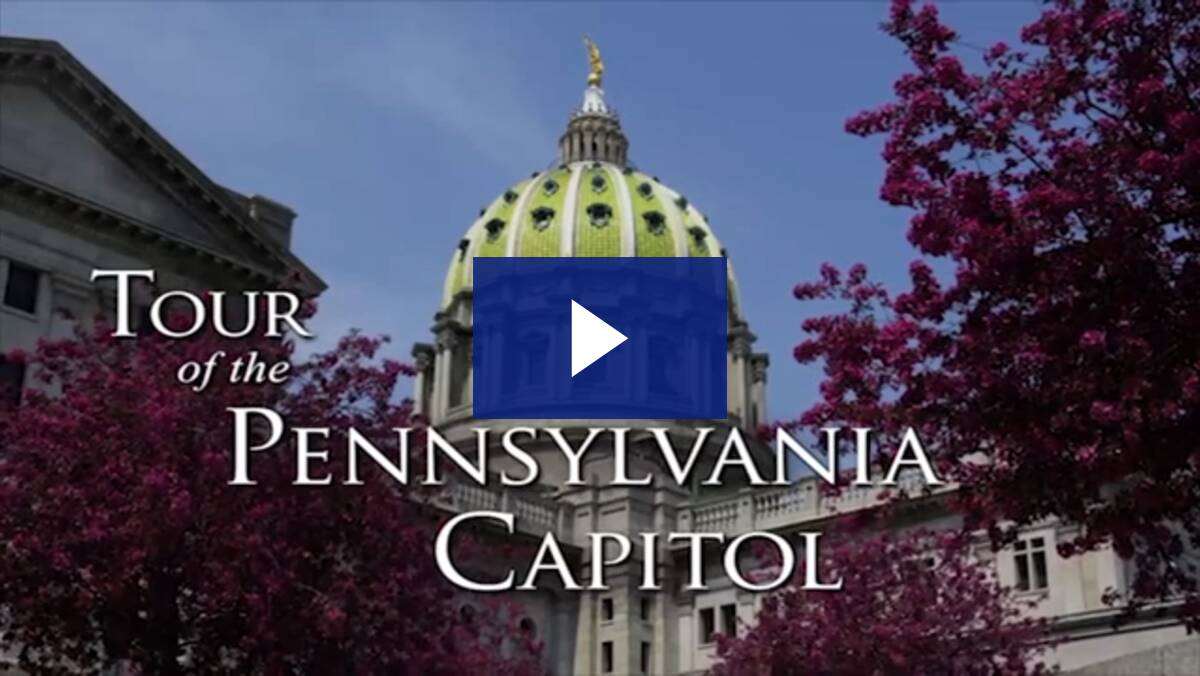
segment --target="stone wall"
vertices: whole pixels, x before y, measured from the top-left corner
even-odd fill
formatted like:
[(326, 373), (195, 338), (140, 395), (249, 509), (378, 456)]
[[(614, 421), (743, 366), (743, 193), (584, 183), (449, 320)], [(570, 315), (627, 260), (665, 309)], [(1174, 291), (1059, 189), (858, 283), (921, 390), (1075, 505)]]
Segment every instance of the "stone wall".
[(1189, 639), (1095, 664), (1065, 673), (1071, 676), (1193, 676), (1200, 673), (1200, 638), (1194, 637)]

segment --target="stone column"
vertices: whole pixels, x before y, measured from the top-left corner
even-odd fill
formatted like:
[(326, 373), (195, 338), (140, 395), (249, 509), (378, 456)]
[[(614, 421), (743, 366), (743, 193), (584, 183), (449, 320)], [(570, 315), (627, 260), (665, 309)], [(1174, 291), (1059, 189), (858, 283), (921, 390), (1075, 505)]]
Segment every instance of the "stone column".
[(414, 366), (416, 373), (414, 380), (414, 413), (428, 417), (430, 406), (426, 391), (426, 385), (432, 377), (433, 355), (433, 347), (427, 344), (419, 344), (413, 347)]
[(747, 336), (740, 332), (731, 337), (732, 342), (731, 349), (733, 360), (733, 366), (728, 377), (733, 381), (735, 413), (745, 422), (748, 418), (748, 361), (750, 354), (750, 344)]
[(466, 378), (462, 397), (464, 405), (473, 406), (473, 338), (469, 337), (465, 341), (464, 345)]
[(766, 392), (767, 370), (769, 363), (769, 356), (765, 353), (757, 353), (752, 355), (751, 360), (752, 401), (751, 408), (754, 413), (754, 424), (759, 425), (764, 423), (767, 419)]
[(547, 633), (553, 636), (553, 643), (547, 646), (551, 651), (551, 661), (554, 666), (554, 673), (569, 673), (572, 669), (572, 647), (576, 638), (572, 628), (573, 620), (578, 620), (578, 612), (569, 601), (565, 593), (556, 593), (553, 598), (553, 615), (554, 627)]
[(734, 357), (731, 347), (727, 353), (727, 410), (731, 413), (736, 409), (735, 396), (734, 361)]
[(436, 344), (434, 356), (433, 376), (428, 407), (429, 422), (435, 424), (441, 421), (443, 410), (441, 404), (443, 394), (446, 390), (444, 384), (445, 376), (448, 371), (444, 351), (439, 340)]
[(435, 418), (434, 422), (439, 422), (444, 419), (449, 409), (450, 382), (454, 352), (459, 341), (450, 328), (444, 328), (437, 338), (438, 353), (435, 367), (436, 381), (434, 397), (436, 402), (433, 406)]

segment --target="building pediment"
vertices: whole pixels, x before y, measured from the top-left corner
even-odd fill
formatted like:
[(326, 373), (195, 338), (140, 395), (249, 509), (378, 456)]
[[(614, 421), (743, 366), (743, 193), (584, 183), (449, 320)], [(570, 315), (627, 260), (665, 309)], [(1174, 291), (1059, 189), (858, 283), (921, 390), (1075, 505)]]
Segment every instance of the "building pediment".
[(289, 251), (279, 236), (254, 216), (245, 198), (214, 183), (57, 42), (0, 37), (0, 98), (5, 106), (0, 121), (0, 162), (4, 187), (42, 196), (53, 192), (55, 205), (96, 210), (134, 230), (146, 230), (153, 240), (174, 248), (192, 249), (220, 263), (259, 272), (261, 276), (282, 280), (314, 294), (324, 289), (324, 283)]

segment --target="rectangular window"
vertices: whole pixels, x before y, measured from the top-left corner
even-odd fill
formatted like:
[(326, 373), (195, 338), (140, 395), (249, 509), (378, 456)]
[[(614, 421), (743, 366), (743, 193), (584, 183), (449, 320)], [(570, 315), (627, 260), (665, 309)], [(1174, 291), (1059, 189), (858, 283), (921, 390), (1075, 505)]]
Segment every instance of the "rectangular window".
[(10, 362), (0, 355), (0, 411), (14, 409), (20, 404), (23, 385), (24, 385), (25, 367), (23, 363)]
[(603, 598), (601, 602), (601, 621), (612, 621), (614, 618), (614, 603), (612, 598)]
[(32, 314), (36, 312), (37, 306), (38, 285), (40, 274), (37, 270), (10, 260), (7, 279), (4, 291), (3, 304), (9, 307)]
[(737, 618), (736, 605), (732, 604), (726, 604), (721, 606), (722, 631), (725, 635), (735, 636), (737, 632)]
[(450, 378), (449, 405), (453, 407), (463, 405), (467, 381), (467, 376), (471, 366), (468, 362), (468, 352), (470, 348), (460, 343), (457, 347), (452, 348), (450, 355)]
[(1044, 538), (1039, 537), (1021, 539), (1014, 543), (1014, 560), (1016, 583), (1015, 587), (1019, 591), (1036, 591), (1048, 588), (1047, 562)]
[(651, 620), (652, 608), (653, 600), (649, 597), (643, 595), (640, 599), (640, 616), (641, 620), (648, 622)]
[(645, 674), (650, 673), (651, 651), (651, 645), (649, 642), (641, 641), (640, 662), (640, 673)]
[(714, 634), (716, 633), (715, 620), (715, 608), (705, 608), (700, 610), (699, 614), (700, 622), (700, 636), (699, 634), (700, 643), (704, 644), (711, 643), (714, 639)]
[(610, 641), (606, 641), (602, 643), (601, 649), (602, 673), (612, 673), (614, 670), (614, 664), (613, 643)]

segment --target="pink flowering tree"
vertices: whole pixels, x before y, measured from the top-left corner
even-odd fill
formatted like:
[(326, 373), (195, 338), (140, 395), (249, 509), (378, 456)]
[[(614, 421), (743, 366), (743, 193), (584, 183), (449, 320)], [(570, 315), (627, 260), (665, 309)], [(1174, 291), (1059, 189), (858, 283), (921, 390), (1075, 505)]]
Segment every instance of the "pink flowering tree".
[(913, 212), (907, 237), (923, 258), (911, 265), (911, 287), (894, 295), (870, 281), (862, 265), (843, 272), (826, 265), (818, 281), (796, 287), (798, 298), (842, 300), (846, 311), (806, 320), (809, 336), (794, 352), (800, 362), (824, 362), (823, 398), (797, 421), (805, 425), (861, 425), (877, 428), (886, 446), (905, 425), (915, 426), (938, 456), (943, 474), (962, 485), (957, 496), (969, 528), (983, 528), (1001, 545), (1021, 526), (1054, 516), (1079, 525), (1079, 535), (1058, 545), (1063, 556), (1107, 545), (1137, 564), (1126, 599), (1132, 609), (1149, 601), (1179, 602), (1192, 628), (1200, 627), (1197, 568), (1184, 552), (1200, 545), (1200, 128), (1200, 15), (1193, 1), (1058, 0), (1022, 31), (1020, 48), (997, 44), (983, 54), (981, 67), (970, 72), (956, 54), (971, 53), (931, 7), (895, 0), (885, 30), (906, 46), (912, 69), (895, 83), (896, 99), (847, 122), (851, 134), (885, 136), (883, 200)]
[(822, 551), (820, 580), (844, 579), (842, 591), (805, 591), (795, 585), (766, 596), (755, 622), (736, 634), (717, 636), (718, 663), (713, 676), (799, 676), (803, 674), (867, 675), (974, 674), (984, 675), (1044, 673), (1045, 667), (1036, 659), (1045, 644), (1047, 624), (1022, 616), (1022, 607), (990, 576), (991, 567), (972, 558), (969, 545), (960, 535), (917, 532), (893, 536), (888, 534), (843, 538)]
[[(37, 381), (21, 407), (0, 417), (0, 621), (0, 651), (16, 655), (20, 667), (34, 673), (97, 673), (114, 666), (134, 674), (537, 674), (536, 645), (514, 627), (521, 618), (503, 609), (462, 614), (459, 600), (437, 571), (431, 548), (440, 515), (427, 496), (366, 470), (363, 485), (345, 486), (344, 430), (352, 426), (368, 433), (412, 425), (410, 406), (395, 396), (397, 381), (409, 368), (376, 357), (381, 341), (351, 333), (333, 351), (294, 364), (292, 381), (284, 385), (237, 385), (226, 382), (229, 362), (254, 350), (267, 362), (292, 360), (290, 345), (267, 339), (231, 341), (210, 335), (176, 342), (152, 335), (121, 341), (101, 325), (72, 339), (42, 343), (33, 354), (22, 356)], [(232, 486), (233, 406), (262, 406), (277, 410), (291, 426), (332, 427), (329, 463), (314, 463), (314, 476), (333, 475), (332, 486), (295, 486), (296, 464), (289, 445), (251, 454), (251, 486)], [(199, 394), (176, 380), (177, 368), (224, 351), (222, 372)]]

